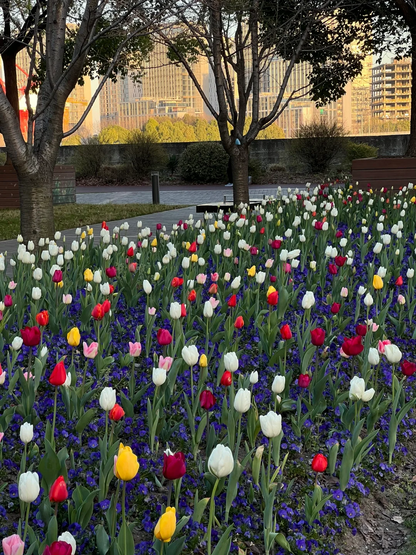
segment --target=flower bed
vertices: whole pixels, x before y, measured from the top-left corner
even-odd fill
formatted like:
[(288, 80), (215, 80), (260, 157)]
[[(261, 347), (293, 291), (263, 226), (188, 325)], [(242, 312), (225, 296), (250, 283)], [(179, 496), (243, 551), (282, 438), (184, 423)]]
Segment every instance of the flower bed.
[(341, 533), (354, 533), (361, 498), (377, 483), (380, 472), (392, 472), (406, 452), (403, 441), (410, 435), (414, 408), (415, 336), (412, 324), (415, 306), (413, 249), (416, 226), (410, 192), (405, 188), (394, 196), (322, 189), (265, 201), (257, 208), (178, 223), (169, 234), (160, 224), (155, 234), (138, 225), (136, 242), (127, 239), (128, 224), (110, 231), (104, 221), (98, 246), (89, 231), (78, 230), (79, 239), (67, 246), (58, 232), (54, 240), (19, 246), (17, 256), (0, 255), (0, 393), (0, 511), (4, 553), (41, 555), (162, 553), (251, 554), (315, 553), (336, 555)]

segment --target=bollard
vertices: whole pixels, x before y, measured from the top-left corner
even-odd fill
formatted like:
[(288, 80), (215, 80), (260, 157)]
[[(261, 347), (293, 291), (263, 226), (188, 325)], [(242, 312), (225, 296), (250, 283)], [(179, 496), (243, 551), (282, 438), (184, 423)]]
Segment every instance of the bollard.
[(151, 174), (152, 190), (152, 203), (155, 204), (160, 204), (160, 200), (159, 179), (159, 172), (152, 172)]
[(224, 197), (224, 202), (223, 200), (224, 204), (226, 204), (227, 200), (227, 198), (225, 194)]

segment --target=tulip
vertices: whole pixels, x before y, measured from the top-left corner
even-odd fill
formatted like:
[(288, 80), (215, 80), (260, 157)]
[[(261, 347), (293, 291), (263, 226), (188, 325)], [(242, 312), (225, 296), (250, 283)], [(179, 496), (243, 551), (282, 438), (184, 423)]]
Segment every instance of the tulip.
[(311, 464), (312, 470), (317, 473), (321, 473), (325, 472), (326, 468), (327, 468), (328, 464), (327, 458), (323, 455), (321, 454), (317, 454), (313, 459), (312, 463)]
[(17, 336), (13, 339), (11, 346), (11, 348), (15, 351), (19, 350), (22, 346), (23, 342), (23, 340), (21, 337)]
[(43, 310), (45, 311), (42, 311), (36, 315), (36, 321), (39, 326), (44, 327), (48, 325), (49, 321), (49, 315), (47, 310)]
[(214, 406), (216, 402), (216, 398), (210, 390), (205, 390), (201, 392), (199, 400), (200, 400), (200, 407), (206, 410), (209, 410)]
[(2, 546), (4, 555), (23, 555), (25, 545), (18, 534), (14, 534), (7, 537), (2, 540)]
[(403, 295), (399, 294), (397, 298), (397, 302), (401, 305), (404, 305), (406, 302), (405, 297)]
[(165, 512), (159, 519), (154, 530), (154, 534), (157, 539), (165, 543), (170, 542), (174, 533), (176, 529), (176, 519), (175, 508), (167, 507)]
[(21, 440), (25, 445), (31, 442), (33, 438), (33, 425), (26, 422), (20, 426), (20, 438)]
[(165, 368), (153, 368), (152, 379), (153, 383), (158, 387), (162, 385), (166, 382), (167, 374), (167, 373)]
[(109, 312), (111, 308), (111, 304), (109, 300), (107, 298), (102, 304), (102, 309), (104, 314), (108, 313)]
[(278, 293), (276, 290), (267, 295), (267, 302), (270, 306), (274, 306), (277, 305), (278, 301)]
[(19, 478), (18, 491), (19, 496), (20, 500), (26, 503), (31, 503), (36, 500), (40, 492), (39, 479), (39, 475), (35, 472), (29, 472), (22, 473)]
[(97, 356), (98, 353), (99, 345), (97, 342), (93, 342), (88, 346), (86, 342), (83, 342), (83, 353), (86, 358), (93, 359)]
[(173, 362), (173, 358), (171, 357), (166, 357), (160, 356), (159, 358), (159, 362), (158, 367), (160, 368), (164, 368), (167, 372), (169, 371), (171, 367)]
[(348, 339), (345, 338), (341, 348), (342, 348), (343, 352), (348, 356), (355, 356), (359, 354), (363, 351), (364, 347), (362, 344), (362, 341), (361, 336), (355, 336), (354, 338)]
[(100, 284), (100, 291), (102, 295), (106, 296), (110, 295), (111, 291), (110, 286), (110, 284), (106, 282), (107, 283)]
[(188, 295), (188, 297), (187, 297), (189, 302), (193, 302), (195, 301), (197, 297), (196, 292), (193, 288)]
[(229, 352), (231, 353), (226, 353), (224, 356), (224, 362), (225, 370), (227, 370), (231, 372), (236, 372), (234, 371), (238, 370), (239, 365), (239, 361), (235, 352)]
[(64, 294), (63, 297), (63, 303), (67, 305), (71, 304), (72, 302), (72, 295), (68, 294)]
[(364, 337), (366, 334), (368, 330), (367, 326), (362, 324), (358, 324), (355, 329), (357, 335)]
[(273, 393), (278, 394), (279, 394), (283, 392), (285, 388), (285, 376), (276, 375), (274, 379), (272, 385), (272, 389)]
[(281, 335), (283, 340), (288, 340), (292, 338), (292, 333), (289, 325), (288, 324), (284, 324), (280, 330)]
[(208, 362), (207, 357), (204, 353), (200, 355), (199, 362), (199, 366), (202, 368), (204, 368), (208, 366)]
[(0, 364), (0, 385), (3, 385), (5, 383), (6, 373), (2, 368)]
[(209, 302), (211, 301), (206, 301), (204, 305), (203, 314), (204, 317), (207, 318), (211, 318), (213, 315), (213, 308), (211, 303)]
[(110, 387), (105, 387), (101, 392), (99, 400), (99, 403), (102, 409), (107, 412), (111, 411), (111, 409), (115, 406), (116, 402), (116, 390)]
[(132, 257), (134, 254), (134, 250), (132, 246), (128, 248), (127, 253), (126, 253), (128, 257)]
[(193, 366), (197, 364), (199, 358), (199, 354), (196, 346), (195, 345), (191, 345), (189, 346), (184, 346), (181, 353), (183, 359), (188, 366)]
[(240, 388), (235, 396), (234, 403), (234, 409), (241, 414), (246, 412), (250, 409), (251, 403), (251, 393), (249, 389)]
[(30, 347), (37, 346), (40, 342), (41, 335), (40, 330), (37, 326), (30, 327), (26, 326), (25, 328), (20, 330), (22, 339), (23, 340), (23, 344)]
[(364, 298), (364, 302), (365, 306), (369, 307), (373, 305), (374, 301), (373, 298), (370, 293), (367, 293)]
[(68, 493), (66, 484), (63, 476), (59, 476), (52, 485), (49, 494), (49, 499), (51, 503), (60, 503), (64, 501), (68, 498)]
[(186, 471), (185, 455), (181, 451), (174, 454), (167, 454), (165, 451), (164, 455), (163, 476), (168, 480), (176, 480), (181, 478), (185, 475)]
[(320, 328), (316, 328), (310, 331), (311, 339), (311, 343), (315, 346), (322, 346), (325, 340), (325, 331)]
[(277, 415), (274, 411), (270, 411), (264, 416), (262, 415), (259, 417), (261, 429), (263, 433), (267, 438), (271, 438), (279, 436), (282, 430), (282, 419), (281, 415)]
[(383, 288), (383, 281), (381, 277), (379, 275), (375, 274), (373, 278), (373, 287), (375, 290), (379, 290)]
[(339, 311), (341, 307), (342, 306), (338, 303), (334, 302), (331, 307), (331, 313), (333, 314), (337, 314)]
[(72, 546), (68, 543), (65, 541), (56, 541), (51, 544), (51, 546), (46, 546), (44, 552), (43, 550), (43, 555), (72, 555)]
[(136, 357), (140, 356), (142, 348), (141, 343), (139, 342), (134, 342), (136, 343), (129, 342), (129, 353), (132, 357)]
[(244, 327), (244, 320), (242, 316), (238, 316), (235, 321), (234, 326), (236, 329), (240, 329)]
[(182, 285), (183, 285), (184, 280), (182, 279), (184, 278), (174, 277), (171, 282), (171, 286), (174, 288), (176, 288)]
[(354, 376), (350, 383), (349, 398), (355, 401), (362, 400), (363, 402), (367, 402), (371, 400), (375, 394), (375, 390), (372, 388), (368, 390), (365, 390), (365, 382), (363, 378), (359, 378), (358, 376)]
[(163, 346), (168, 345), (172, 342), (172, 337), (169, 331), (165, 329), (160, 328), (157, 333), (157, 340), (159, 344), (159, 345)]
[(229, 371), (225, 371), (222, 376), (220, 381), (221, 385), (225, 386), (226, 387), (230, 386), (232, 383), (232, 373)]
[(212, 451), (207, 464), (209, 471), (216, 477), (220, 479), (229, 475), (232, 471), (234, 467), (234, 460), (233, 455), (230, 448), (219, 443)]
[(136, 454), (134, 454), (129, 446), (125, 446), (120, 442), (117, 458), (115, 465), (116, 478), (123, 480), (124, 482), (132, 480), (136, 476), (139, 469), (139, 465)]
[(115, 404), (111, 410), (110, 410), (108, 415), (110, 420), (116, 422), (120, 421), (124, 416), (125, 415), (125, 411), (123, 409), (119, 404), (115, 403)]
[(143, 283), (143, 290), (145, 291), (146, 295), (150, 295), (150, 294), (152, 291), (152, 287), (149, 281), (148, 280), (144, 280)]
[[(5, 307), (11, 307), (13, 304), (13, 300), (11, 295), (7, 294), (4, 298), (4, 303)], [(9, 286), (10, 288), (10, 283)]]
[(254, 385), (254, 384), (258, 383), (259, 375), (258, 376), (258, 371), (254, 371), (250, 373), (250, 383)]
[(403, 361), (401, 364), (401, 370), (404, 376), (412, 376), (416, 371), (416, 364), (409, 361)]
[(108, 278), (112, 278), (116, 277), (117, 273), (117, 271), (115, 267), (113, 266), (107, 267), (105, 271)]
[(64, 542), (70, 545), (72, 550), (71, 555), (75, 555), (76, 549), (76, 543), (75, 539), (70, 532), (67, 531), (63, 533), (58, 537), (58, 542)]
[(67, 334), (67, 340), (69, 345), (73, 347), (77, 347), (80, 343), (81, 338), (79, 329), (77, 327), (73, 327)]
[(97, 303), (93, 309), (91, 313), (92, 317), (97, 321), (97, 320), (101, 320), (104, 318), (104, 314), (103, 305), (99, 303)]
[(251, 268), (247, 269), (248, 278), (249, 277), (254, 277), (256, 274), (256, 266), (253, 265)]
[(55, 386), (56, 387), (61, 386), (65, 383), (67, 375), (66, 376), (66, 371), (65, 366), (63, 361), (59, 361), (55, 366), (49, 378), (49, 382), (50, 384)]
[(307, 291), (304, 296), (302, 300), (302, 308), (306, 310), (311, 308), (315, 303), (315, 300), (314, 293), (310, 291)]
[(305, 389), (309, 387), (311, 380), (309, 374), (300, 374), (298, 380), (298, 386)]
[(371, 347), (369, 350), (368, 357), (368, 363), (374, 366), (379, 364), (380, 360), (379, 354), (377, 349)]
[(54, 273), (52, 277), (52, 281), (57, 284), (61, 282), (63, 277), (62, 271), (57, 269)]
[(384, 354), (389, 362), (393, 364), (399, 363), (402, 357), (402, 354), (400, 350), (396, 345), (392, 344), (389, 344), (384, 346)]
[(396, 279), (395, 283), (396, 287), (397, 285), (398, 287), (403, 285), (403, 279), (401, 275)]
[(170, 306), (170, 317), (175, 320), (179, 319), (181, 316), (181, 304), (177, 302), (173, 302)]

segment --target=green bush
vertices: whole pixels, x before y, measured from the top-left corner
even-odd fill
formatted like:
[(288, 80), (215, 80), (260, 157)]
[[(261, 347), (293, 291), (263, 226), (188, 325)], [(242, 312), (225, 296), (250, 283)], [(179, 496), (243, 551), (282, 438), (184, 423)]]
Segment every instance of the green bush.
[(104, 161), (104, 152), (97, 137), (88, 137), (90, 138), (83, 139), (81, 144), (75, 148), (75, 153), (72, 160), (77, 177), (85, 178), (96, 177), (102, 168)]
[(302, 125), (297, 132), (289, 147), (289, 157), (292, 162), (296, 162), (313, 173), (321, 173), (327, 171), (331, 163), (337, 156), (342, 155), (345, 151), (347, 141), (343, 128), (335, 123), (329, 123), (322, 121), (317, 121), (309, 124)]
[(249, 160), (248, 167), (248, 171), (249, 177), (250, 175), (252, 179), (252, 183), (256, 183), (259, 181), (260, 177), (264, 175), (265, 171), (263, 166), (260, 160), (250, 158)]
[(179, 166), (179, 173), (184, 180), (188, 181), (204, 183), (215, 182), (223, 182), (227, 180), (227, 169), (229, 157), (221, 145), (209, 142), (189, 145), (181, 156)]
[(178, 168), (180, 160), (180, 156), (174, 154), (169, 156), (166, 166), (172, 177)]
[(346, 158), (350, 165), (351, 166), (353, 160), (361, 158), (372, 158), (377, 157), (378, 153), (378, 149), (377, 148), (366, 143), (355, 143), (349, 140), (346, 146)]
[(155, 139), (147, 134), (139, 131), (134, 131), (130, 134), (125, 154), (125, 161), (139, 177), (145, 177), (149, 176), (151, 171), (160, 170), (166, 165), (167, 156), (165, 151), (161, 145), (155, 141)]

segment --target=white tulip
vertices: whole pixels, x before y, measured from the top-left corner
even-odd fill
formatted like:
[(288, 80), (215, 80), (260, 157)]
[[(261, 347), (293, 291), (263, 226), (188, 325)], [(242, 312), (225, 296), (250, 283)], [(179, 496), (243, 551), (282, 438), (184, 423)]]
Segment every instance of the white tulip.
[(71, 386), (72, 379), (71, 372), (68, 372), (67, 375), (66, 379), (63, 385), (67, 388)]
[(365, 287), (361, 286), (360, 286), (358, 290), (358, 295), (362, 296), (365, 293), (366, 289)]
[(237, 392), (234, 401), (234, 408), (237, 412), (241, 413), (245, 413), (250, 409), (251, 403), (251, 393), (249, 389), (240, 388)]
[(188, 269), (190, 265), (190, 258), (188, 257), (184, 257), (182, 260), (182, 268), (184, 269)]
[(184, 346), (181, 353), (182, 355), (183, 360), (185, 361), (188, 366), (192, 366), (196, 365), (199, 359), (199, 353), (196, 346), (195, 345), (191, 345), (189, 346)]
[(152, 291), (152, 287), (149, 281), (148, 280), (144, 280), (143, 283), (143, 289), (147, 295), (151, 295), (150, 294)]
[(374, 366), (379, 364), (380, 360), (380, 358), (378, 350), (375, 348), (371, 347), (369, 350), (368, 357), (368, 362), (372, 365)]
[(250, 383), (254, 385), (255, 384), (258, 382), (259, 378), (258, 371), (252, 371), (250, 375)]
[(55, 241), (56, 240), (60, 240), (61, 238), (61, 232), (59, 231), (57, 231), (54, 236)]
[(152, 378), (153, 382), (156, 386), (160, 386), (164, 384), (166, 380), (167, 376), (167, 373), (165, 368), (153, 368)]
[(100, 395), (99, 402), (100, 405), (103, 410), (109, 412), (107, 411), (113, 410), (112, 409), (116, 403), (116, 390), (110, 387), (104, 387)]
[(363, 378), (359, 378), (358, 376), (354, 376), (352, 380), (350, 381), (350, 385), (349, 398), (356, 401), (358, 400), (362, 400), (366, 402), (370, 401), (374, 396), (375, 390), (372, 388), (366, 391), (365, 388), (365, 382)]
[(257, 272), (255, 277), (258, 284), (263, 284), (265, 280), (266, 274), (265, 272), (260, 271), (258, 272)]
[(180, 319), (181, 315), (181, 304), (177, 302), (172, 302), (170, 305), (170, 317), (174, 320)]
[(104, 282), (106, 283), (100, 284), (100, 288), (101, 294), (105, 295), (109, 295), (110, 293), (110, 286), (108, 282)]
[(285, 376), (276, 375), (274, 379), (272, 385), (272, 390), (275, 394), (279, 394), (283, 392), (285, 388)]
[(229, 352), (224, 355), (224, 362), (225, 370), (232, 372), (232, 373), (239, 369), (239, 361), (235, 352)]
[(39, 475), (35, 472), (31, 472), (29, 471), (20, 475), (18, 487), (18, 492), (20, 500), (27, 503), (30, 503), (36, 500), (40, 492), (39, 479)]
[(230, 448), (222, 444), (218, 444), (212, 451), (207, 464), (209, 471), (215, 476), (219, 479), (228, 476), (233, 471), (234, 467), (234, 460), (232, 452)]
[(374, 301), (372, 295), (369, 293), (367, 293), (364, 298), (364, 302), (365, 306), (369, 307), (372, 306)]
[(414, 269), (410, 268), (409, 268), (406, 275), (408, 279), (412, 279), (414, 276)]
[(209, 318), (211, 318), (213, 315), (213, 309), (212, 304), (208, 301), (206, 301), (204, 305), (203, 313), (204, 317)]
[(302, 305), (303, 309), (309, 309), (315, 304), (315, 300), (314, 293), (310, 291), (307, 291), (304, 296), (302, 300)]
[(241, 276), (236, 276), (238, 277), (234, 278), (230, 285), (231, 287), (231, 289), (235, 289), (235, 290), (239, 288), (241, 284)]
[(384, 349), (384, 353), (387, 359), (390, 363), (394, 364), (398, 363), (401, 359), (402, 358), (402, 354), (400, 350), (397, 346), (398, 345), (390, 344), (389, 345), (385, 345)]
[(280, 414), (278, 415), (273, 411), (269, 411), (266, 416), (262, 415), (259, 418), (262, 432), (267, 438), (271, 438), (279, 436), (282, 430), (282, 418)]
[(76, 547), (77, 547), (75, 538), (73, 536), (70, 532), (66, 531), (59, 536), (58, 539), (59, 542), (64, 542), (70, 545), (72, 549), (71, 555), (75, 555), (76, 551)]
[(101, 283), (102, 279), (101, 272), (98, 270), (96, 270), (93, 275), (93, 279), (94, 283), (99, 284)]
[(19, 336), (16, 336), (13, 340), (11, 346), (13, 350), (17, 351), (21, 348), (23, 343), (23, 339)]
[(27, 444), (31, 442), (33, 438), (33, 425), (27, 422), (26, 422), (20, 426), (20, 437), (21, 441), (25, 444)]
[(38, 300), (41, 298), (42, 294), (41, 289), (38, 287), (32, 287), (32, 299), (34, 300)]

